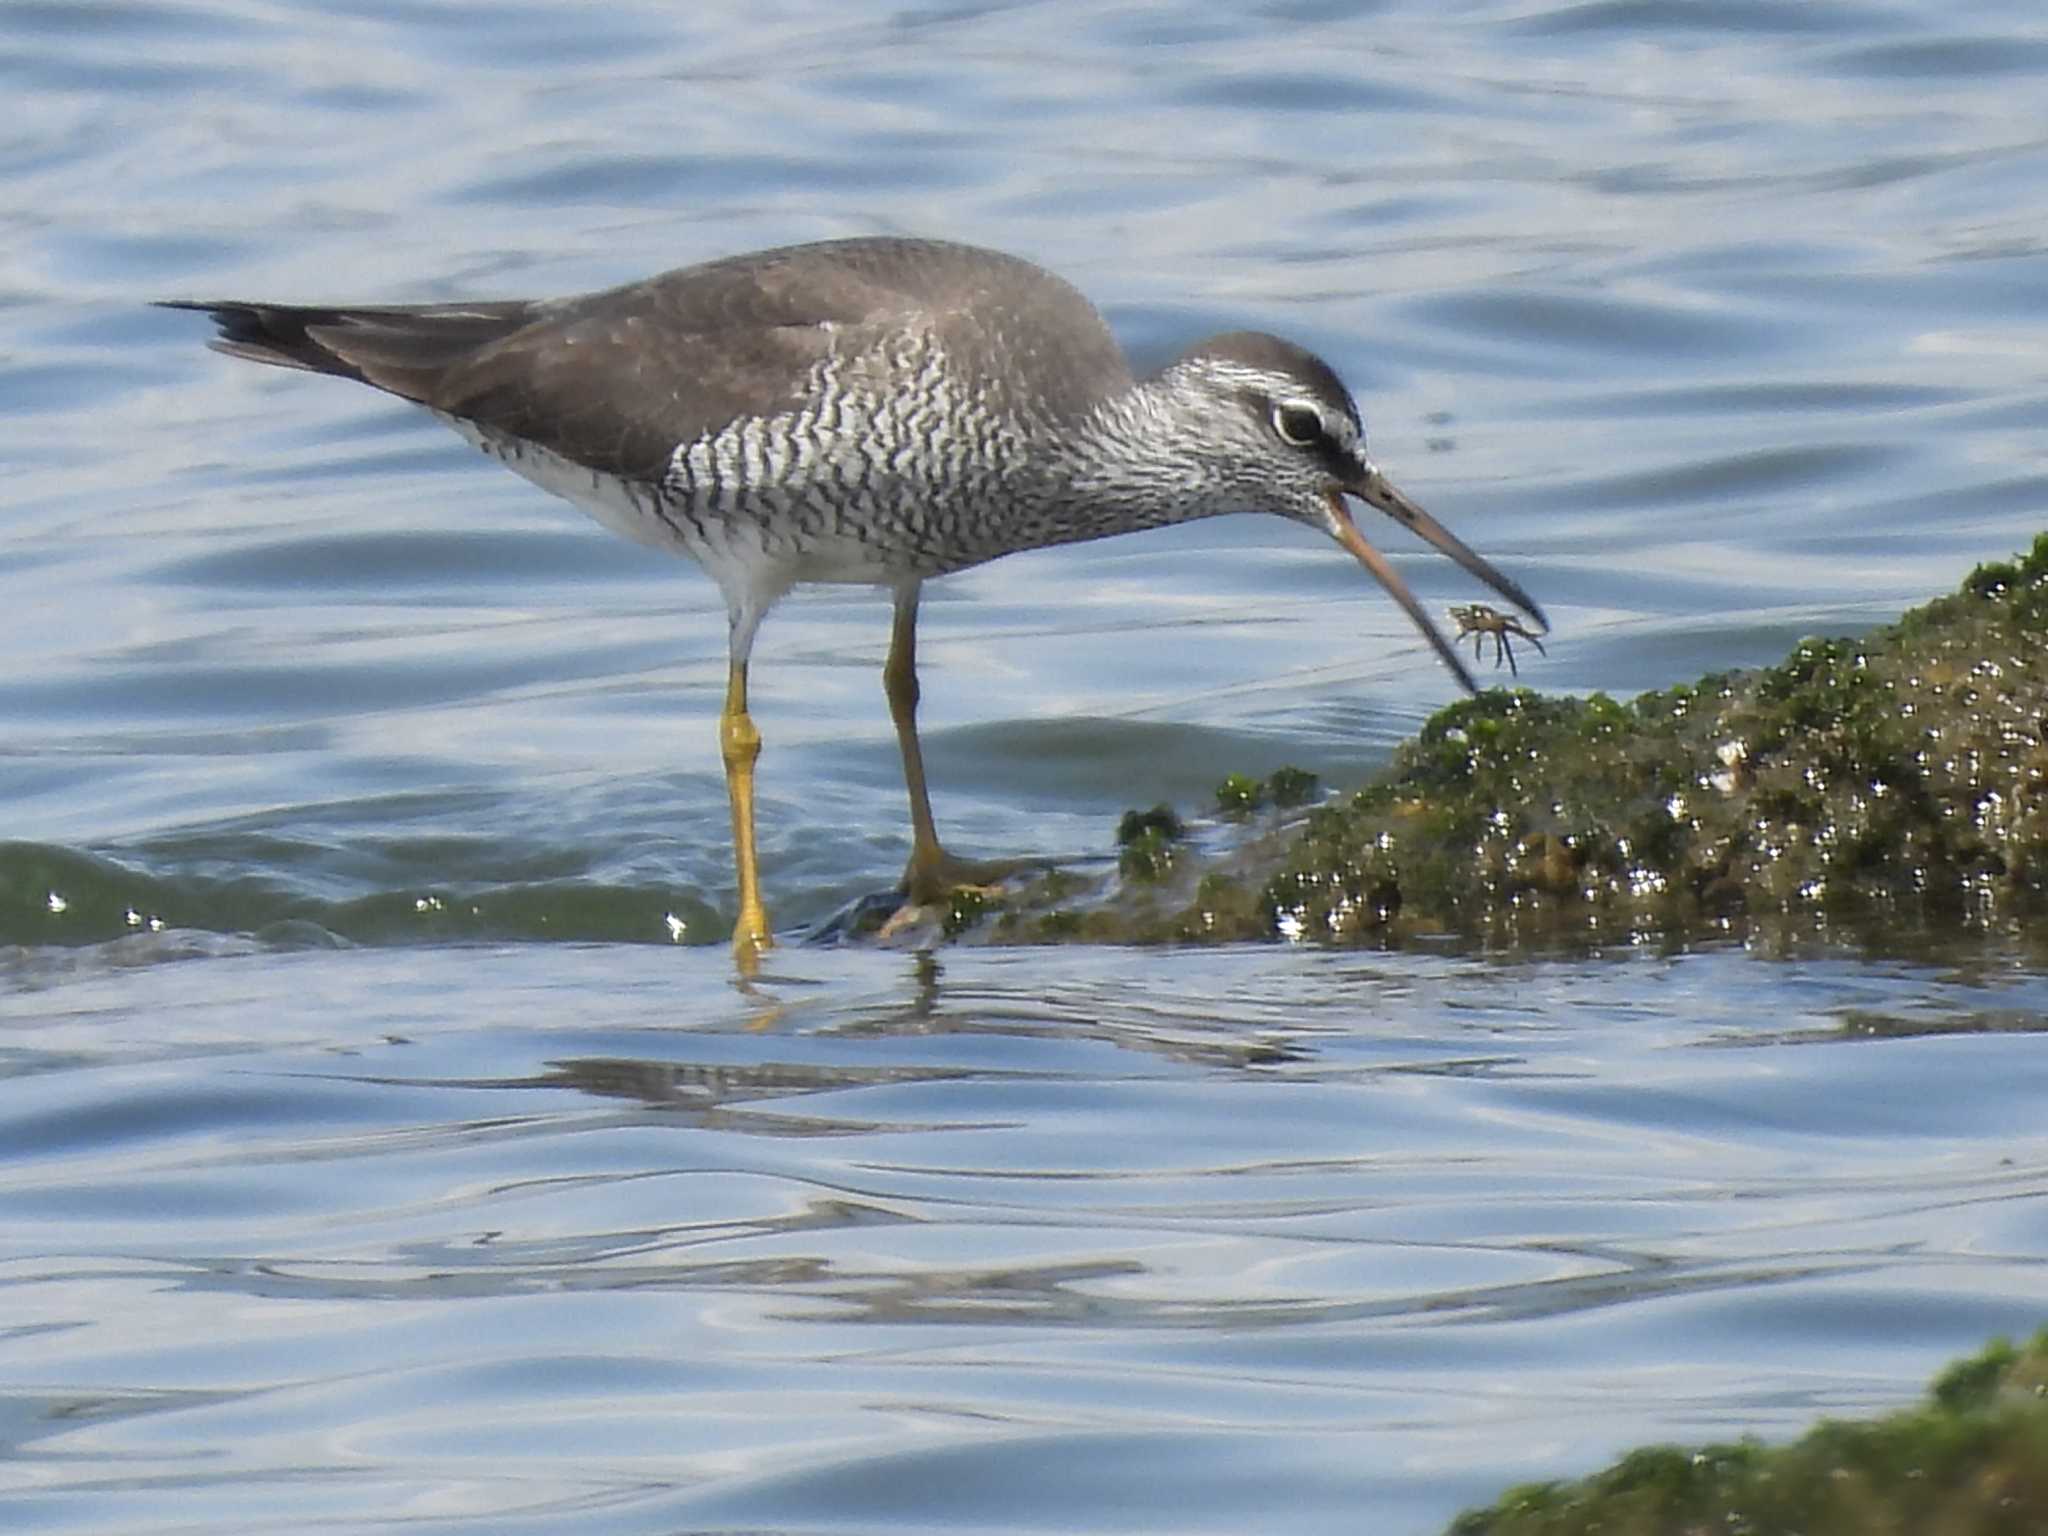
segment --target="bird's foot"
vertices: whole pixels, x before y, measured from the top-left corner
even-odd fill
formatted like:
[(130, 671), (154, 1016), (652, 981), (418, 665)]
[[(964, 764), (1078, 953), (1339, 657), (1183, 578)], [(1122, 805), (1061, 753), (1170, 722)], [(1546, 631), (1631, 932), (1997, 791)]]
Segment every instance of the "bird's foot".
[(908, 905), (927, 905), (945, 900), (956, 893), (971, 892), (987, 899), (1000, 895), (1003, 883), (1020, 874), (1040, 872), (1053, 866), (1049, 859), (1023, 857), (986, 861), (957, 858), (939, 845), (914, 852), (905, 870), (900, 889)]
[(768, 926), (765, 912), (757, 906), (750, 909), (744, 905), (734, 928), (731, 944), (736, 969), (744, 979), (751, 979), (758, 975), (763, 954), (776, 946)]
[(960, 859), (936, 846), (913, 853), (900, 887), (902, 902), (876, 933), (877, 939), (885, 942), (935, 917), (946, 934), (956, 933), (1003, 899), (1005, 882), (1021, 874), (1041, 872), (1053, 866), (1050, 860), (1029, 857), (987, 861)]

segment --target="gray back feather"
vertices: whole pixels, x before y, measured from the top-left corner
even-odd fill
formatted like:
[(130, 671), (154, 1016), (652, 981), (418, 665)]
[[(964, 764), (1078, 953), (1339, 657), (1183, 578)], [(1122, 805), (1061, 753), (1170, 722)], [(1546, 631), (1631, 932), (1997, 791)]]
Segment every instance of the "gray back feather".
[(991, 406), (1027, 423), (1076, 418), (1130, 379), (1119, 349), (1092, 305), (1064, 281), (1018, 258), (939, 241), (855, 239), (764, 251), (683, 269), (610, 290), (554, 301), (364, 308), (312, 308), (231, 302), (176, 305), (210, 312), (221, 328), (220, 350), (253, 360), (355, 378), (506, 437), (532, 442), (578, 464), (632, 481), (658, 482), (676, 449), (742, 419), (790, 414), (807, 402), (828, 359), (838, 377), (884, 391), (903, 382), (890, 361), (910, 343), (937, 344), (958, 387), (985, 393)]

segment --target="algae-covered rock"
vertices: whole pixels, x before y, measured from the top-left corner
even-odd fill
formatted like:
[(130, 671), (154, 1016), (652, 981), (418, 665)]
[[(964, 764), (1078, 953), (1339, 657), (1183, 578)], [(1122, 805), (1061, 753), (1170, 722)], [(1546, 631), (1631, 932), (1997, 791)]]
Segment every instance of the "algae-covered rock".
[(1495, 691), (1441, 710), (1398, 754), (1389, 772), (1345, 805), (1315, 814), (1265, 892), (1280, 931), (1343, 938), (1398, 919), (1407, 924), (1525, 938), (1562, 930), (1611, 935), (1727, 928), (1737, 921), (2002, 924), (2040, 910), (2048, 891), (2048, 668), (2041, 644), (2048, 617), (2048, 534), (2021, 563), (1982, 567), (1958, 591), (1861, 640), (1808, 640), (1776, 668), (1707, 677), (1624, 704), (1599, 694), (1584, 699)]
[(1452, 1523), (1449, 1536), (1727, 1536), (2039, 1536), (2048, 1529), (2048, 1329), (2022, 1350), (2001, 1341), (1942, 1373), (1921, 1406), (1872, 1422), (1826, 1422), (1792, 1444), (1773, 1448), (1752, 1440), (1700, 1448), (1657, 1447), (1634, 1451), (1607, 1470), (1578, 1482), (1533, 1485), (1512, 1490), (1490, 1508), (1469, 1512)]
[(1119, 847), (1119, 872), (1126, 881), (1158, 882), (1165, 879), (1173, 868), (1180, 844), (1187, 835), (1186, 825), (1170, 806), (1161, 804), (1148, 811), (1129, 811), (1121, 818), (1117, 836)]
[[(1152, 860), (1139, 901), (1078, 925), (1093, 938), (1242, 940), (1277, 936), (1346, 943), (1419, 932), (1538, 944), (1740, 933), (1855, 937), (2009, 930), (2048, 904), (2048, 534), (2021, 561), (1980, 567), (1959, 590), (1862, 639), (1807, 640), (1775, 668), (1710, 676), (1626, 702), (1495, 689), (1437, 712), (1367, 788), (1310, 812), (1287, 841), (1265, 831), (1218, 853), (1174, 847), (1175, 889)], [(1235, 775), (1220, 788), (1216, 815), (1242, 828), (1282, 796)], [(1028, 892), (1003, 924), (1002, 938), (1063, 937), (1035, 931)]]

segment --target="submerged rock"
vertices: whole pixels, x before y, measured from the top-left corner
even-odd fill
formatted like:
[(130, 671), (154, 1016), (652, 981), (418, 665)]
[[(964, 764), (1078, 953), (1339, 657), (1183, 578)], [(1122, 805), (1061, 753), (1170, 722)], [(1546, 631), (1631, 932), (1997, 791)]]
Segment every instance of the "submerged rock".
[[(987, 935), (1004, 940), (1308, 939), (1343, 943), (1431, 933), (1523, 944), (1711, 936), (1884, 938), (1893, 943), (1961, 930), (2010, 934), (2048, 901), (2048, 534), (2020, 561), (1979, 567), (1955, 592), (1862, 639), (1805, 640), (1778, 667), (1708, 676), (1627, 702), (1496, 689), (1440, 710), (1367, 787), (1285, 826), (1276, 821), (1223, 848), (1176, 841), (1170, 858), (1144, 860), (1143, 879), (1078, 895), (1073, 881), (1019, 893)], [(1232, 777), (1220, 803), (1241, 826), (1268, 797), (1258, 785)]]

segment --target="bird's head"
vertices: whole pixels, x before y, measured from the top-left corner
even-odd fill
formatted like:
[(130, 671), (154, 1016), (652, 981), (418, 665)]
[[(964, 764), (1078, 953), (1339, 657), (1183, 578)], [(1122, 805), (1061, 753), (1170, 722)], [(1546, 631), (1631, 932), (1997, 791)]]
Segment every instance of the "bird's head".
[(1478, 555), (1393, 485), (1367, 455), (1362, 418), (1349, 392), (1327, 364), (1304, 349), (1265, 333), (1237, 332), (1211, 337), (1184, 354), (1164, 371), (1176, 395), (1193, 405), (1200, 418), (1198, 454), (1207, 488), (1237, 509), (1270, 512), (1320, 529), (1353, 554), (1400, 605), (1469, 692), (1478, 690), (1462, 661), (1393, 567), (1360, 533), (1350, 508), (1353, 499), (1386, 514), (1469, 571), (1547, 632), (1548, 620), (1520, 586)]

